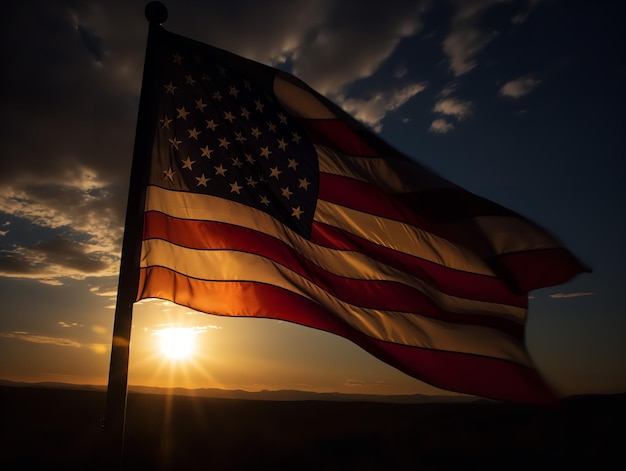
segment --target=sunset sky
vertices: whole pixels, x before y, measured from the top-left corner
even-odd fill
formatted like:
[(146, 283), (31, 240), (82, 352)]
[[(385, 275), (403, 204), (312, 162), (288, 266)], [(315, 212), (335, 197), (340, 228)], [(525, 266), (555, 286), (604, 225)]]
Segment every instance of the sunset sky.
[[(528, 348), (540, 372), (560, 394), (626, 392), (626, 311), (623, 300), (626, 281), (626, 96), (626, 36), (622, 28), (625, 6), (621, 1), (515, 0), (378, 1), (324, 0), (202, 2), (185, 0), (165, 2), (170, 13), (166, 29), (293, 73), (373, 129), (391, 145), (464, 188), (514, 210), (550, 231), (593, 271), (563, 285), (532, 292), (526, 333)], [(1, 20), (0, 158), (0, 379), (31, 382), (47, 381), (106, 385), (125, 209), (148, 23), (143, 14), (146, 1), (35, 0), (5, 4)], [(129, 384), (237, 389), (292, 389), (354, 393), (439, 393), (434, 388), (400, 373), (338, 336), (272, 320), (226, 318), (196, 313), (162, 301), (143, 301), (135, 306)], [(194, 346), (186, 358), (170, 358), (160, 345), (168, 328), (186, 329), (185, 344)]]

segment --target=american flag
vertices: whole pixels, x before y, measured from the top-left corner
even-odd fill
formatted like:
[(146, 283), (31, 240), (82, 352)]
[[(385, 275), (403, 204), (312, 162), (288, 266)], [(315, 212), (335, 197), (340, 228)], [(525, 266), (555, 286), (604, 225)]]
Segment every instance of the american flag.
[(157, 53), (158, 120), (154, 122), (154, 138), (146, 196), (138, 298), (161, 298), (210, 314), (280, 319), (342, 335), (391, 365), (419, 379), (445, 389), (497, 399), (525, 402), (546, 402), (554, 397), (534, 368), (523, 342), (529, 290), (565, 282), (585, 268), (549, 234), (514, 212), (463, 190), (399, 153), (322, 96), (289, 74), (160, 29)]

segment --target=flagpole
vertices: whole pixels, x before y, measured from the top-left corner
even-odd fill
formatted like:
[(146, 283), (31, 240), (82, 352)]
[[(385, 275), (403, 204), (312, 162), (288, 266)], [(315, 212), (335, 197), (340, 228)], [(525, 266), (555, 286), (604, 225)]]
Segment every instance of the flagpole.
[(130, 345), (133, 304), (136, 299), (139, 280), (139, 266), (145, 196), (152, 143), (154, 135), (154, 124), (157, 120), (155, 69), (155, 49), (158, 31), (168, 15), (166, 7), (160, 2), (154, 1), (147, 4), (145, 8), (145, 16), (149, 23), (149, 28), (144, 65), (131, 172), (123, 241), (113, 333), (107, 395), (105, 422), (105, 459), (109, 469), (122, 469)]

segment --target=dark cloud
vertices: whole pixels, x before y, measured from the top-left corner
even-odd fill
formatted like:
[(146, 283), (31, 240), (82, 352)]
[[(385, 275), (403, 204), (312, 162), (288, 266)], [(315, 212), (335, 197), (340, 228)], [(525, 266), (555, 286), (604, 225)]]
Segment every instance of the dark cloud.
[(27, 260), (23, 257), (19, 255), (13, 254), (8, 254), (0, 257), (0, 274), (11, 275), (26, 275), (33, 274), (34, 272), (33, 268)]
[(102, 62), (104, 58), (104, 51), (102, 38), (99, 37), (81, 25), (77, 25), (77, 30), (79, 34), (83, 44), (88, 51), (93, 55), (94, 59), (98, 62)]
[(85, 273), (94, 273), (105, 269), (108, 265), (107, 261), (101, 259), (96, 255), (87, 253), (88, 246), (71, 241), (62, 239), (54, 239), (47, 241), (43, 241), (35, 245), (32, 249), (33, 252), (39, 253), (45, 256), (45, 263), (50, 264), (58, 265)]

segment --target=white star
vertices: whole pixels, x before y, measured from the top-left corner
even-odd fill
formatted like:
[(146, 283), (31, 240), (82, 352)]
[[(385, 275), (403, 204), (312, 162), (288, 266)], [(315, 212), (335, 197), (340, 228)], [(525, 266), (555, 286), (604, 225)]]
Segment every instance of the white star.
[(298, 164), (295, 159), (288, 159), (288, 167), (293, 169), (295, 171)]
[(178, 114), (177, 118), (181, 118), (185, 120), (186, 120), (188, 114), (190, 114), (191, 113), (186, 111), (184, 106), (180, 108), (176, 108)]
[(175, 136), (173, 139), (168, 139), (168, 140), (177, 151), (178, 149), (178, 145), (183, 141), (176, 140)]
[(201, 152), (201, 156), (202, 156), (206, 157), (210, 159), (211, 158), (210, 154), (214, 151), (211, 149), (210, 149), (208, 145), (204, 146), (206, 147), (200, 148)]
[(247, 185), (254, 187), (255, 187), (257, 183), (253, 178), (251, 175), (250, 177), (246, 177), (246, 181)]
[(297, 218), (299, 221), (301, 214), (302, 216), (303, 212), (300, 208), (300, 206), (296, 207), (292, 207), (292, 212), (291, 216), (293, 216)]
[(225, 176), (227, 169), (225, 169), (221, 164), (218, 166), (214, 167), (217, 175)]
[(166, 178), (173, 182), (173, 177), (176, 172), (171, 169), (171, 167), (169, 167), (167, 171), (163, 171), (164, 175), (164, 179)]
[(219, 125), (213, 122), (215, 121), (212, 120), (205, 120), (206, 122), (206, 128), (215, 131), (215, 128)]
[(278, 147), (282, 150), (285, 151), (287, 146), (287, 144), (282, 138), (277, 141), (277, 143)]
[(192, 170), (192, 166), (195, 162), (196, 161), (191, 161), (190, 156), (188, 155), (186, 160), (182, 160), (181, 158), (181, 162), (183, 162), (183, 168), (187, 168), (191, 170)]
[(294, 132), (292, 134), (292, 141), (296, 143), (297, 144), (299, 144), (300, 139), (302, 139), (302, 138), (298, 133)]
[(230, 142), (225, 138), (218, 138), (219, 143), (220, 141), (219, 147), (223, 147), (226, 149), (228, 149), (228, 147), (230, 144)]
[(209, 105), (205, 104), (204, 105), (202, 98), (195, 100), (196, 105), (196, 109), (198, 109), (202, 112), (205, 107)]
[(269, 155), (272, 153), (267, 146), (260, 148), (261, 152), (260, 151), (261, 156), (265, 157), (269, 159)]
[(179, 87), (174, 86), (172, 82), (170, 80), (169, 84), (163, 86), (166, 90), (166, 93), (169, 93), (174, 94), (176, 89)]
[(270, 177), (274, 177), (277, 179), (279, 179), (279, 174), (283, 172), (279, 170), (278, 167), (274, 167), (269, 170), (271, 170)]
[(182, 65), (182, 60), (185, 58), (176, 53), (172, 55), (173, 59), (173, 62), (178, 63), (176, 64)]
[(240, 190), (244, 187), (239, 186), (237, 182), (236, 181), (233, 183), (229, 184), (231, 187), (231, 192), (236, 192), (234, 193), (240, 194)]
[(299, 188), (303, 188), (308, 191), (308, 187), (311, 183), (307, 181), (307, 179), (306, 177), (302, 179), (298, 179), (299, 183), (300, 183)]
[(198, 181), (197, 186), (201, 186), (201, 185), (205, 187), (207, 186), (207, 182), (211, 179), (205, 177), (203, 173), (201, 176), (202, 177), (195, 177)]
[(194, 85), (196, 81), (193, 79), (191, 75), (185, 75), (186, 83), (187, 84), (192, 86)]
[(197, 131), (195, 127), (192, 129), (188, 129), (189, 137), (190, 139), (193, 138), (196, 140), (198, 140), (198, 135), (201, 134), (201, 131)]
[(293, 193), (289, 190), (289, 187), (284, 187), (286, 188), (281, 188), (281, 192), (283, 196), (287, 199), (290, 199), (290, 197)]
[(250, 111), (245, 108), (246, 107), (241, 107), (241, 114), (245, 119), (249, 119)]
[(163, 119), (160, 120), (162, 127), (165, 128), (170, 129), (169, 127), (170, 123), (174, 120), (168, 118), (168, 117), (166, 114)]
[(217, 101), (221, 101), (223, 98), (220, 93), (221, 92), (217, 91), (213, 94), (213, 99)]
[(263, 111), (264, 104), (262, 104), (260, 100), (255, 100), (255, 109), (262, 113)]
[(232, 113), (228, 111), (223, 114), (225, 115), (224, 119), (229, 121), (231, 124), (233, 123), (235, 119), (234, 115), (232, 115)]
[(282, 113), (278, 113), (278, 116), (281, 123), (286, 124), (287, 124), (287, 116)]
[(236, 138), (237, 141), (242, 142), (247, 140), (244, 136), (243, 138), (243, 133), (239, 132), (235, 132)]
[(275, 124), (271, 122), (267, 122), (268, 127), (271, 132), (276, 132), (276, 124)]
[(259, 198), (261, 199), (261, 203), (267, 205), (265, 206), (269, 206), (270, 202), (268, 198), (265, 196), (263, 195)]
[(232, 165), (235, 166), (239, 168), (241, 168), (243, 164), (242, 163), (239, 159), (240, 158), (236, 157), (231, 159), (232, 161)]
[(262, 133), (257, 127), (251, 129), (251, 133), (254, 137), (258, 138)]
[(237, 86), (230, 86), (229, 94), (234, 96), (236, 99), (239, 92), (239, 90), (235, 87)]

